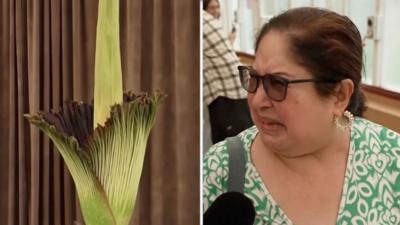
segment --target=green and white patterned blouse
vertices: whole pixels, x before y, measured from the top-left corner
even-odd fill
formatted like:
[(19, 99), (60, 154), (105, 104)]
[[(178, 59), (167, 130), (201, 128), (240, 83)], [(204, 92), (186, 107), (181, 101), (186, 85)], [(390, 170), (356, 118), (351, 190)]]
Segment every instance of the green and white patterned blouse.
[[(400, 225), (400, 134), (365, 119), (355, 118), (351, 133), (351, 141), (340, 206), (337, 221), (337, 225), (364, 224)], [(250, 146), (259, 130), (254, 126), (239, 134), (245, 149), (246, 168), (244, 194), (253, 201), (256, 211), (255, 225), (289, 225), (293, 224), (273, 199), (263, 183), (254, 165), (250, 160)], [(203, 196), (205, 211), (219, 195), (227, 191), (228, 171), (228, 152), (225, 140), (224, 141), (211, 147), (204, 157), (203, 166)]]

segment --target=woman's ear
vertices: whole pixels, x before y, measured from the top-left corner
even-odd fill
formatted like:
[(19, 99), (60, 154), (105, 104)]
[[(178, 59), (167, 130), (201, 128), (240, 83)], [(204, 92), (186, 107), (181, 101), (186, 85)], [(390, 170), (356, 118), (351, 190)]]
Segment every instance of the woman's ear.
[(351, 97), (354, 91), (354, 84), (352, 80), (350, 79), (345, 79), (341, 81), (340, 82), (337, 87), (335, 94), (336, 98), (335, 103), (335, 114), (340, 115), (344, 112), (348, 105)]

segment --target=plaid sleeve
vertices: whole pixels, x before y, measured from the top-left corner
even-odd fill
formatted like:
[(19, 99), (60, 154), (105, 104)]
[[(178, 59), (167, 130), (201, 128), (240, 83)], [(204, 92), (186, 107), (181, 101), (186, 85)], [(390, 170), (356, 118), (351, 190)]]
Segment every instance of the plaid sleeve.
[(207, 13), (204, 13), (203, 24), (203, 74), (204, 78), (203, 89), (204, 100), (208, 104), (218, 96), (222, 96), (234, 99), (239, 99), (246, 98), (246, 93), (241, 87), (237, 67), (239, 64), (239, 60), (225, 35), (223, 35), (222, 27), (217, 20)]

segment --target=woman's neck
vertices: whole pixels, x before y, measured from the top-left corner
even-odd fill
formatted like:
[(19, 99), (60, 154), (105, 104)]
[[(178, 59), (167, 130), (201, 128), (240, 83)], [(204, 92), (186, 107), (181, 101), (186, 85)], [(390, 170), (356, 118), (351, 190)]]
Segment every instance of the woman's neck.
[[(268, 157), (268, 160), (273, 160), (273, 163), (278, 165), (285, 169), (294, 173), (309, 176), (322, 171), (332, 169), (340, 164), (345, 164), (346, 162), (349, 149), (350, 139), (350, 132), (346, 131), (347, 132), (335, 132), (331, 139), (327, 139), (326, 143), (321, 143), (313, 149), (311, 146), (305, 154), (297, 155), (290, 155), (280, 154), (281, 151), (270, 149), (264, 144), (259, 136), (256, 137), (255, 142), (255, 150), (258, 151), (257, 157)], [(298, 145), (293, 147), (296, 149), (285, 151), (286, 152), (292, 152), (296, 151), (301, 152)]]

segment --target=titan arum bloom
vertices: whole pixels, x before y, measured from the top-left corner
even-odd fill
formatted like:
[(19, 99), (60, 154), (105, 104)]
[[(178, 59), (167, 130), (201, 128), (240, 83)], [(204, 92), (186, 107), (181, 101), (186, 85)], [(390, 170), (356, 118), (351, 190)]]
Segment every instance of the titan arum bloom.
[(164, 96), (158, 92), (151, 96), (144, 94), (137, 95), (130, 93), (123, 95), (121, 64), (119, 45), (119, 1), (111, 0), (100, 0), (97, 29), (95, 75), (94, 107), (86, 103), (66, 102), (59, 112), (46, 113), (42, 111), (35, 115), (25, 115), (28, 120), (39, 128), (52, 140), (62, 156), (71, 174), (75, 184), (81, 207), (82, 212), (86, 225), (128, 225), (133, 211), (139, 184), (148, 136), (153, 126), (158, 105)]

